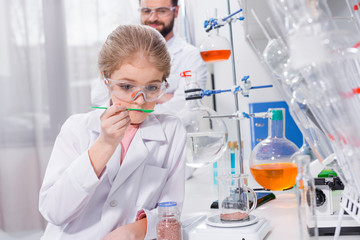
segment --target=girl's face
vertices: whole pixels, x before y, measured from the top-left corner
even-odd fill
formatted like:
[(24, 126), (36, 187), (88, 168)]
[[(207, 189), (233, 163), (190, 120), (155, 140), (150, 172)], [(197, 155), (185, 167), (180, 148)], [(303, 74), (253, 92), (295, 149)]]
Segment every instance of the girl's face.
[[(157, 69), (147, 61), (143, 59), (138, 59), (130, 63), (124, 64), (117, 70), (111, 74), (110, 79), (114, 80), (118, 80), (120, 84), (120, 82), (124, 82), (129, 83), (129, 86), (135, 86), (139, 91), (143, 87), (161, 83), (163, 78), (163, 73)], [(143, 94), (141, 93), (133, 100), (127, 100), (121, 99), (114, 94), (110, 91), (112, 103), (122, 105), (127, 108), (148, 109), (154, 109), (157, 101), (146, 102)], [(150, 113), (146, 113), (141, 111), (129, 111), (129, 114), (132, 124), (141, 124)]]

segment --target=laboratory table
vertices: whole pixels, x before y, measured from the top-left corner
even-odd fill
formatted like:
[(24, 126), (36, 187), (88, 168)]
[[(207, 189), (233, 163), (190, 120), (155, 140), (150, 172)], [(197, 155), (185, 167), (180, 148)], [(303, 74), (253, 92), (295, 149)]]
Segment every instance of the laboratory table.
[[(299, 239), (299, 230), (297, 214), (297, 205), (294, 191), (289, 190), (287, 191), (275, 192), (276, 198), (255, 209), (252, 214), (260, 218), (265, 218), (269, 220), (271, 225), (271, 232), (267, 235), (266, 240), (275, 240), (290, 239), (294, 240)], [(185, 197), (181, 219), (183, 221), (199, 216), (210, 216), (215, 214), (219, 211), (216, 209), (210, 209), (212, 202), (217, 199), (217, 187), (213, 184), (212, 166), (200, 168), (195, 170), (192, 177), (186, 181)], [(355, 236), (340, 236), (339, 240), (360, 239), (359, 235)], [(322, 236), (318, 239), (323, 240), (333, 239), (333, 236)]]

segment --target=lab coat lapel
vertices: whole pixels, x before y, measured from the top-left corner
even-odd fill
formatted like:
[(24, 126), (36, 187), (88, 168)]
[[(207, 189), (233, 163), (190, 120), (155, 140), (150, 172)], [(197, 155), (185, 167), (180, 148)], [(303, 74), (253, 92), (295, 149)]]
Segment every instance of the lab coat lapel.
[[(118, 173), (114, 181), (110, 195), (119, 187), (123, 184), (128, 177), (145, 161), (146, 157), (148, 154), (148, 150), (142, 139), (140, 134), (137, 132), (134, 137), (125, 156), (125, 157)], [(120, 163), (120, 156), (118, 160)]]
[(149, 115), (145, 121), (142, 124), (135, 135), (130, 145), (116, 178), (115, 179), (111, 190), (109, 196), (119, 187), (123, 184), (126, 180), (146, 159), (149, 154), (149, 150), (146, 144), (147, 140), (154, 141), (163, 141), (166, 139), (162, 128), (159, 122), (155, 116)]

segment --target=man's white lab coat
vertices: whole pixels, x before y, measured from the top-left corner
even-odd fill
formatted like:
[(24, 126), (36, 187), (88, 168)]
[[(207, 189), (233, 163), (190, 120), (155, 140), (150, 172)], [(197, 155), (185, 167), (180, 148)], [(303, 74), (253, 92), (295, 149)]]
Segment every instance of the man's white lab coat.
[(176, 115), (185, 105), (185, 95), (184, 91), (185, 83), (185, 78), (180, 77), (180, 73), (189, 70), (193, 73), (196, 73), (196, 78), (201, 88), (205, 90), (207, 81), (207, 70), (205, 62), (201, 58), (199, 50), (195, 47), (189, 44), (176, 35), (167, 42), (167, 46), (171, 57), (171, 72), (168, 81), (170, 86), (165, 93), (171, 93), (175, 95), (168, 101), (162, 104), (156, 105), (155, 110), (159, 113), (167, 113)]
[(146, 239), (156, 238), (157, 211), (156, 207), (158, 202), (165, 201), (176, 201), (181, 211), (184, 195), (185, 178), (184, 174), (185, 164), (184, 150), (186, 133), (180, 121), (175, 117), (163, 114), (150, 114), (140, 126), (133, 139), (121, 166), (120, 161), (121, 145), (116, 149), (99, 180), (95, 173), (88, 155), (88, 150), (98, 137), (100, 130), (100, 116), (103, 110), (96, 110), (89, 113), (74, 115), (65, 122), (56, 140), (40, 192), (39, 210), (49, 223), (42, 239), (48, 240), (83, 239), (101, 239), (119, 226), (134, 222), (138, 211), (143, 209), (147, 216), (148, 225)]

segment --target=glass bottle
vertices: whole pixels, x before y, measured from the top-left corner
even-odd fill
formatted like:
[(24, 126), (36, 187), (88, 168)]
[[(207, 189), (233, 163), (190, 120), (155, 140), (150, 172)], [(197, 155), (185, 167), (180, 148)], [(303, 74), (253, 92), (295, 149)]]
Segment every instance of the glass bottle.
[(202, 102), (202, 91), (196, 80), (196, 74), (187, 71), (183, 76), (186, 82), (185, 88), (186, 102), (184, 107), (177, 115), (181, 120), (187, 132), (186, 149), (186, 164), (191, 167), (198, 168), (214, 162), (220, 158), (221, 158), (226, 148), (228, 133), (226, 126), (223, 120), (219, 118), (204, 118), (204, 116), (208, 116), (217, 115), (217, 113), (212, 109), (206, 106)]
[(156, 228), (157, 236), (157, 240), (181, 240), (182, 238), (182, 233), (180, 219), (179, 221), (179, 216), (176, 202), (160, 202), (158, 205), (158, 216), (159, 220)]
[(296, 190), (298, 209), (298, 217), (300, 228), (299, 235), (299, 239), (317, 239), (318, 235), (317, 221), (315, 209), (316, 205), (316, 193), (314, 180), (311, 175), (309, 167), (310, 163), (310, 155), (301, 155), (299, 154), (294, 157), (298, 167), (298, 174), (296, 178)]
[(281, 108), (277, 108), (275, 109), (269, 109), (270, 116), (268, 122), (268, 137), (256, 145), (250, 156), (250, 169), (253, 176), (258, 183), (266, 189), (278, 191), (290, 188), (295, 184), (297, 169), (296, 163), (292, 162), (291, 156), (299, 150), (297, 146), (292, 142), (285, 138), (285, 117), (284, 115), (285, 109)]

